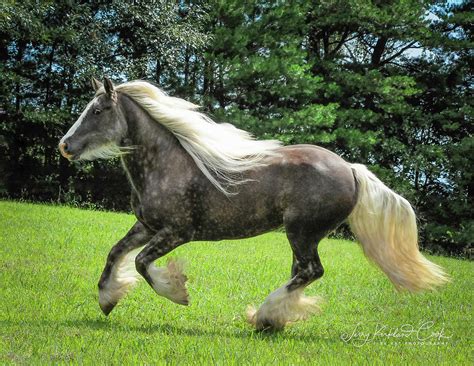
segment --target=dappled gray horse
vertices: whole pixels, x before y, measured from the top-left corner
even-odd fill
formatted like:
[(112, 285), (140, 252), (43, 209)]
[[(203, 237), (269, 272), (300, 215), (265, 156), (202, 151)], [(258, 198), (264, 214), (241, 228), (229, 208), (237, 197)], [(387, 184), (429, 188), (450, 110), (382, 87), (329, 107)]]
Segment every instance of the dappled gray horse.
[[(115, 86), (106, 77), (103, 84), (94, 79), (95, 96), (59, 144), (61, 154), (69, 160), (89, 160), (119, 156), (131, 185), (131, 202), (137, 221), (124, 238), (111, 249), (99, 283), (99, 301), (102, 311), (107, 315), (135, 282), (140, 274), (158, 294), (180, 304), (188, 305), (188, 295), (180, 262), (170, 261), (165, 268), (157, 268), (153, 262), (181, 245), (193, 240), (218, 240), (250, 237), (284, 226), (293, 254), (291, 280), (269, 295), (258, 311), (249, 308), (247, 319), (259, 329), (281, 329), (289, 322), (303, 319), (317, 310), (316, 299), (303, 296), (303, 289), (324, 274), (318, 251), (318, 242), (346, 219), (361, 244), (365, 254), (379, 266), (397, 288), (413, 291), (432, 288), (447, 281), (443, 270), (423, 257), (418, 250), (415, 214), (408, 202), (388, 188), (362, 165), (348, 163), (333, 153), (318, 146), (300, 145), (282, 147), (278, 141), (255, 141), (249, 134), (228, 124), (219, 124), (197, 111), (197, 106), (184, 100), (168, 96), (152, 84), (142, 81), (130, 82)], [(145, 246), (138, 254), (132, 250)]]

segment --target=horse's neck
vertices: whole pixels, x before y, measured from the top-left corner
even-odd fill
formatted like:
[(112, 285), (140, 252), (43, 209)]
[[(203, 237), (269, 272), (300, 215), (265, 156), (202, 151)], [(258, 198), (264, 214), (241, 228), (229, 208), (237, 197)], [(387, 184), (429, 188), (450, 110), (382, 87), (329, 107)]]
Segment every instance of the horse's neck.
[(122, 161), (133, 188), (139, 193), (144, 190), (147, 183), (147, 177), (151, 174), (164, 174), (169, 169), (175, 159), (185, 153), (177, 139), (172, 133), (160, 124), (155, 121), (139, 106), (127, 97), (123, 97), (121, 103), (128, 126), (128, 132), (125, 141), (125, 145), (131, 147), (131, 152), (123, 157)]

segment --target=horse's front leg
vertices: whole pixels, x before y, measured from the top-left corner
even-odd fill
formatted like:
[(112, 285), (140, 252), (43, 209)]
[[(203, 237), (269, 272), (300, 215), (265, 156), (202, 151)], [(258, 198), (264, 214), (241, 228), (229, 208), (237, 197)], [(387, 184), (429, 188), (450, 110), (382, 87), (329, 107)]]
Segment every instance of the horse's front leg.
[(163, 296), (178, 304), (185, 305), (189, 304), (188, 294), (185, 285), (187, 278), (183, 273), (182, 263), (178, 261), (169, 261), (167, 267), (156, 267), (153, 262), (159, 258), (167, 254), (180, 245), (185, 243), (190, 240), (189, 235), (180, 235), (172, 230), (166, 228), (159, 231), (155, 235), (135, 258), (135, 263), (137, 271), (141, 274), (158, 295)]
[(106, 264), (98, 284), (99, 290), (99, 304), (104, 314), (108, 315), (118, 302), (137, 281), (137, 274), (134, 267), (134, 258), (136, 253), (132, 253), (133, 250), (144, 245), (153, 237), (153, 233), (138, 221), (129, 231), (124, 238), (120, 240), (117, 244), (113, 246), (108, 255)]

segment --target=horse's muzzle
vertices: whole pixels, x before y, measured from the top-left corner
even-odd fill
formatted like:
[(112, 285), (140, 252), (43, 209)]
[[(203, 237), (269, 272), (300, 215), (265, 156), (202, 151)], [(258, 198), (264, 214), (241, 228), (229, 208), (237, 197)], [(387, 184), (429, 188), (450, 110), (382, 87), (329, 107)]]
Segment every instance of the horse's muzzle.
[(70, 154), (68, 151), (68, 147), (66, 143), (62, 142), (60, 142), (58, 146), (60, 151), (61, 155), (69, 160), (71, 160), (73, 156), (73, 154)]

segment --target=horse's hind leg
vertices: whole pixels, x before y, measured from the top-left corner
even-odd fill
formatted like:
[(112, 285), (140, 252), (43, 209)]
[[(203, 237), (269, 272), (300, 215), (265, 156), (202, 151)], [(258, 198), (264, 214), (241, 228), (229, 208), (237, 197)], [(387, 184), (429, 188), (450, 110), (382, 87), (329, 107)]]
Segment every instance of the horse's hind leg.
[(136, 254), (133, 250), (146, 244), (152, 238), (153, 234), (142, 223), (138, 222), (129, 230), (126, 236), (113, 246), (108, 255), (106, 264), (98, 284), (99, 290), (99, 304), (104, 314), (108, 315), (119, 301), (136, 282), (139, 274), (135, 271), (134, 260)]
[(276, 330), (281, 329), (288, 323), (302, 320), (319, 311), (318, 302), (320, 298), (314, 297), (315, 298), (306, 297), (303, 293), (304, 288), (314, 281), (322, 276), (324, 271), (319, 258), (317, 247), (319, 240), (323, 238), (324, 234), (305, 231), (300, 229), (292, 231), (287, 226), (287, 235), (293, 250), (293, 255), (292, 277), (289, 282), (269, 295), (258, 311), (249, 309), (248, 316), (248, 320), (256, 326), (257, 330), (273, 329)]

